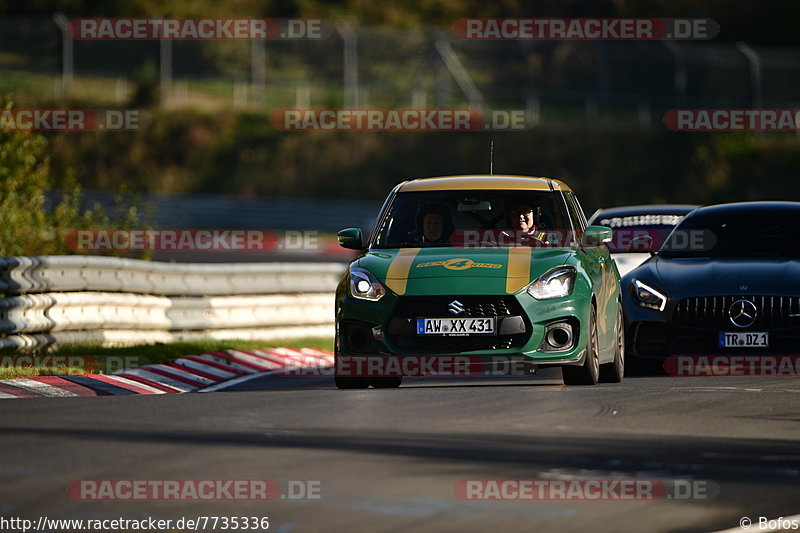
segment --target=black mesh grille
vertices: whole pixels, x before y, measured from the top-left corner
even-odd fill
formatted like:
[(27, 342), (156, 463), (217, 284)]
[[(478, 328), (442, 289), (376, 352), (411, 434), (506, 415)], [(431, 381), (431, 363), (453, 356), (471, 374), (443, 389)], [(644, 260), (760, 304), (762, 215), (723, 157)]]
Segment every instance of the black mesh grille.
[[(522, 308), (513, 296), (422, 296), (418, 297), (400, 297), (394, 316), (401, 318), (440, 317), (497, 317), (517, 315), (522, 314)], [(454, 301), (458, 301), (465, 310), (457, 315), (449, 312), (449, 305)]]
[[(476, 296), (410, 296), (400, 297), (394, 314), (396, 318), (449, 317), (496, 317), (517, 316), (524, 315), (523, 309), (513, 296)], [(389, 338), (401, 349), (437, 353), (441, 352), (452, 353), (499, 350), (521, 348), (530, 336), (529, 332), (511, 335), (466, 336), (460, 337), (405, 335), (393, 335)], [(449, 312), (449, 305), (454, 301), (458, 301), (465, 310), (457, 315)]]
[(519, 334), (515, 335), (491, 336), (452, 337), (436, 336), (395, 336), (391, 339), (403, 350), (418, 350), (425, 353), (434, 352), (459, 353), (463, 352), (499, 350), (517, 348), (524, 344), (527, 334)]
[(672, 314), (672, 320), (675, 324), (691, 327), (722, 330), (735, 330), (739, 329), (731, 323), (728, 312), (731, 305), (736, 301), (741, 299), (750, 301), (757, 307), (757, 313), (755, 321), (748, 329), (753, 330), (769, 330), (783, 328), (800, 327), (800, 297), (774, 296), (717, 296), (685, 298), (678, 302)]

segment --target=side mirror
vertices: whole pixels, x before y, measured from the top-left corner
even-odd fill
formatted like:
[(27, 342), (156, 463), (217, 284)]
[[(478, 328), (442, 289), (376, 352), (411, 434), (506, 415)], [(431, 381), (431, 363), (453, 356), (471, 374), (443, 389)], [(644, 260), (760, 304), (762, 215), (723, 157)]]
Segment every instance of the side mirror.
[(583, 244), (588, 247), (597, 247), (612, 240), (613, 232), (611, 228), (603, 226), (597, 226), (593, 225), (586, 228), (583, 235)]
[(347, 228), (338, 232), (337, 237), (339, 245), (344, 248), (355, 250), (363, 250), (365, 247), (362, 240), (362, 232), (360, 228)]

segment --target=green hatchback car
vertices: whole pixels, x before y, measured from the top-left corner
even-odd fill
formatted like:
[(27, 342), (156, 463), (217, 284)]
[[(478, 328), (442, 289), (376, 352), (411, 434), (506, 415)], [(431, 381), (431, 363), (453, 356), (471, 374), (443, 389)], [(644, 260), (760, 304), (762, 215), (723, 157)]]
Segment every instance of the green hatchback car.
[[(340, 246), (360, 251), (337, 287), (335, 309), (335, 356), (338, 360), (363, 355), (371, 357), (464, 355), (472, 360), (495, 361), (500, 358), (536, 368), (561, 366), (566, 385), (593, 385), (599, 381), (620, 382), (624, 374), (624, 326), (619, 273), (606, 245), (613, 231), (603, 226), (587, 226), (585, 215), (572, 190), (558, 179), (493, 175), (425, 178), (402, 182), (390, 192), (368, 237), (355, 227), (338, 232)], [(403, 376), (356, 375), (336, 372), (336, 384), (338, 388), (398, 387)]]

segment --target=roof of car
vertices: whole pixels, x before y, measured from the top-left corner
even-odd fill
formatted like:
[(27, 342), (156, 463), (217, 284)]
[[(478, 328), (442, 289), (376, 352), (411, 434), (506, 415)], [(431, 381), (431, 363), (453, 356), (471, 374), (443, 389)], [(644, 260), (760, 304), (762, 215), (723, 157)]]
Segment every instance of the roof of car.
[(621, 206), (616, 207), (599, 209), (592, 215), (592, 219), (601, 217), (615, 217), (652, 214), (657, 215), (667, 214), (678, 215), (684, 215), (699, 207), (698, 205), (682, 204), (656, 204), (654, 205), (643, 205)]
[(800, 215), (800, 202), (776, 201), (754, 201), (752, 202), (742, 202), (712, 205), (700, 208), (695, 213), (695, 215), (714, 215), (718, 214), (731, 215), (737, 215), (773, 213), (792, 213)]
[(460, 176), (449, 176), (414, 179), (400, 184), (397, 190), (402, 192), (413, 191), (473, 190), (560, 190), (567, 191), (571, 190), (566, 184), (559, 180), (543, 177), (536, 177), (505, 175), (462, 175)]

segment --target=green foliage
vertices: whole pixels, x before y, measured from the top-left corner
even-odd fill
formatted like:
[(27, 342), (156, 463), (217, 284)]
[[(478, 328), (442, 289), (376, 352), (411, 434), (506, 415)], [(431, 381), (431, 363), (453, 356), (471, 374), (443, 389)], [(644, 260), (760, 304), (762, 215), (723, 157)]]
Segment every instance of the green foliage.
[(433, 25), (448, 28), (459, 18), (524, 17), (621, 17), (714, 18), (722, 29), (716, 40), (720, 42), (746, 41), (755, 44), (800, 45), (800, 33), (796, 31), (796, 21), (800, 12), (800, 4), (794, 0), (763, 0), (759, 2), (730, 0), (596, 0), (592, 2), (566, 2), (562, 0), (497, 0), (490, 2), (483, 0), (402, 0), (390, 2), (366, 0), (186, 0), (179, 2), (165, 2), (161, 0), (40, 0), (24, 3), (7, 0), (0, 0), (0, 15), (28, 15), (51, 16), (54, 11), (60, 11), (71, 17), (227, 17), (320, 18), (334, 23), (346, 20), (359, 25), (384, 25), (402, 27)]
[[(47, 138), (38, 132), (0, 130), (0, 256), (27, 255), (47, 255), (72, 253), (68, 246), (70, 230), (89, 228), (138, 228), (143, 227), (136, 205), (124, 205), (119, 195), (113, 214), (109, 215), (97, 205), (81, 211), (80, 207), (81, 189), (71, 168), (64, 168), (59, 180), (54, 179), (51, 169)], [(46, 197), (46, 192), (55, 189), (63, 191), (60, 197), (50, 203)], [(13, 104), (9, 103), (1, 109), (11, 110)]]
[(101, 132), (81, 136), (61, 134), (54, 138), (52, 157), (58, 174), (73, 165), (80, 170), (79, 181), (88, 188), (110, 188), (123, 182), (132, 190), (163, 193), (206, 193), (359, 199), (380, 201), (397, 182), (414, 177), (488, 172), (488, 142), (495, 140), (495, 172), (561, 177), (577, 190), (586, 211), (610, 205), (657, 202), (703, 203), (772, 198), (798, 199), (800, 188), (795, 177), (800, 164), (800, 140), (792, 134), (703, 133), (677, 133), (656, 128), (644, 131), (637, 128), (544, 126), (524, 132), (280, 132), (271, 127), (268, 116), (256, 114), (214, 115), (183, 111), (154, 114), (152, 126), (140, 132)]
[(159, 73), (154, 61), (149, 61), (135, 71), (133, 78), (135, 88), (128, 107), (135, 108), (148, 108), (153, 107), (158, 104), (160, 94), (159, 77)]

